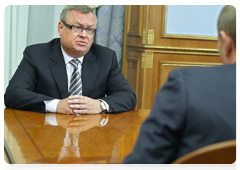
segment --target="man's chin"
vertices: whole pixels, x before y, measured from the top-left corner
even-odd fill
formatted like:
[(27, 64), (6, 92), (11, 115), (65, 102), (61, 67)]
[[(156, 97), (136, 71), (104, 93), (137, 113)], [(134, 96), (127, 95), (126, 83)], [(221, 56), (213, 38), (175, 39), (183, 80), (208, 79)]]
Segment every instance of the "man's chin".
[(75, 49), (75, 53), (80, 57), (84, 56), (88, 51), (89, 50), (84, 49), (80, 48), (82, 49), (77, 48), (79, 49)]

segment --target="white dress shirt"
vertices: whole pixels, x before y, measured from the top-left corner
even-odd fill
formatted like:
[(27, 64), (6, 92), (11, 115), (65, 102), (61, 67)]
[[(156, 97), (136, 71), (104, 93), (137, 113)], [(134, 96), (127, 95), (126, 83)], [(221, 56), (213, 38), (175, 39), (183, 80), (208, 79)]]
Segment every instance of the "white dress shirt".
[[(76, 58), (74, 58), (70, 56), (63, 50), (62, 45), (61, 48), (64, 59), (66, 65), (66, 69), (68, 80), (68, 90), (69, 92), (71, 77), (72, 73), (74, 70), (74, 66), (71, 66), (73, 65), (68, 62), (70, 61)], [(57, 108), (58, 103), (60, 99), (53, 99), (55, 100), (50, 100), (44, 101), (45, 105), (45, 108), (46, 112), (51, 112), (55, 113)], [(78, 69), (81, 76), (81, 69), (82, 67), (84, 56), (81, 57), (77, 59), (82, 63), (82, 64), (78, 64)], [(103, 100), (102, 100), (105, 104), (107, 107), (107, 111), (109, 111), (109, 105)]]

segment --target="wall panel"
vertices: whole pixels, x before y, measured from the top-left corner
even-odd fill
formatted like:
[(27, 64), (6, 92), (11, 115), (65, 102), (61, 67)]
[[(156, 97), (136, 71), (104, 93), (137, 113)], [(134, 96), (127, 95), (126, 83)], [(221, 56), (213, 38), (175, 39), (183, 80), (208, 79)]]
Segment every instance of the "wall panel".
[[(220, 65), (221, 63), (217, 48), (217, 37), (174, 35), (165, 34), (166, 6), (158, 5), (141, 5), (139, 6), (126, 6), (125, 23), (123, 65), (123, 73), (126, 78), (134, 90), (137, 96), (137, 104), (136, 108), (141, 109), (151, 109), (153, 105), (154, 99), (157, 92), (167, 79), (169, 72), (173, 69), (187, 67)], [(130, 33), (134, 31), (139, 33)]]

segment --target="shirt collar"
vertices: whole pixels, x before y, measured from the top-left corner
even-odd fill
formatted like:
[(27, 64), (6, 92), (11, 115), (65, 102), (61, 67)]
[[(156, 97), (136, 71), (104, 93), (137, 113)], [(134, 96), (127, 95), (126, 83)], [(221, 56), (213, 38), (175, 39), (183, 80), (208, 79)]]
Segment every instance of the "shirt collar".
[[(76, 59), (72, 57), (67, 54), (62, 47), (61, 45), (61, 47), (62, 53), (64, 58), (65, 64), (68, 64), (70, 60), (71, 61), (72, 59)], [(82, 64), (83, 62), (84, 56), (83, 56), (79, 58), (77, 58)]]

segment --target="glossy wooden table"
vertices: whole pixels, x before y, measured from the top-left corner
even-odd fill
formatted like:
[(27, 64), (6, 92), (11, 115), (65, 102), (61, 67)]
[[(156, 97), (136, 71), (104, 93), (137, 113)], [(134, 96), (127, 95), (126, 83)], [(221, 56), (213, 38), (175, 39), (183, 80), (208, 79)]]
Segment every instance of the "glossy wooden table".
[[(95, 115), (83, 115), (79, 116), (73, 115), (64, 115), (52, 113), (44, 114), (33, 112), (10, 109), (5, 109), (4, 114), (4, 149), (10, 163), (26, 164), (59, 164), (64, 163), (68, 164), (73, 163), (77, 164), (82, 163), (93, 164), (100, 163), (121, 163), (126, 156), (131, 152), (138, 136), (140, 126), (149, 114), (150, 110), (134, 110), (127, 112), (115, 114), (105, 114), (104, 118), (109, 120), (104, 126), (99, 126), (102, 119), (103, 118), (101, 114)], [(52, 123), (47, 123), (47, 120), (56, 120)]]

